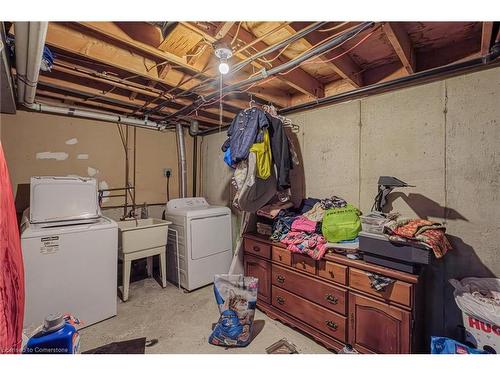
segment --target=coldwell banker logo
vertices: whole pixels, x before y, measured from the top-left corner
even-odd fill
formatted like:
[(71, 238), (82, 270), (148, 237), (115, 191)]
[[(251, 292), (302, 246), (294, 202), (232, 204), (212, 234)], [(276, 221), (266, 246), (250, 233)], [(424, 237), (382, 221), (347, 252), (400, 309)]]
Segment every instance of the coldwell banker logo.
[(469, 327), (479, 330), (481, 330), (486, 333), (490, 333), (492, 332), (498, 336), (500, 336), (500, 327), (496, 325), (492, 325), (483, 321), (469, 317), (468, 321), (469, 325)]

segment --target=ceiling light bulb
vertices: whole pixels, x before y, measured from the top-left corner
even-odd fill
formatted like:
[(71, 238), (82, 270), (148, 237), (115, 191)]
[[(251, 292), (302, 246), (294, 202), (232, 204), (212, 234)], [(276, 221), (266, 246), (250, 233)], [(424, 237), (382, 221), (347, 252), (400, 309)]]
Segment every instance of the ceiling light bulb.
[(218, 68), (219, 68), (219, 72), (222, 74), (227, 74), (229, 71), (229, 66), (225, 59), (221, 59), (221, 61)]

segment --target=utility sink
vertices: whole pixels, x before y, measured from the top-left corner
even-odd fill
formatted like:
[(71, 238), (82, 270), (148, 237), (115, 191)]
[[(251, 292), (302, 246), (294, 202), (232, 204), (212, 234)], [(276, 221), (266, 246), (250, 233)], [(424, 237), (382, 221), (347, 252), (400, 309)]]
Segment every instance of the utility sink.
[(129, 295), (129, 290), (131, 262), (137, 259), (147, 258), (147, 266), (148, 276), (152, 278), (153, 267), (152, 256), (160, 255), (160, 268), (162, 283), (162, 288), (166, 287), (166, 249), (168, 230), (168, 226), (173, 222), (152, 218), (146, 219), (132, 219), (118, 222), (118, 230), (119, 234), (118, 238), (119, 256), (122, 261), (123, 272), (122, 300), (127, 302)]
[(119, 236), (118, 244), (120, 251), (125, 254), (141, 251), (152, 248), (165, 247), (167, 242), (168, 225), (173, 224), (169, 221), (153, 218), (149, 218), (147, 219), (134, 219), (118, 222)]

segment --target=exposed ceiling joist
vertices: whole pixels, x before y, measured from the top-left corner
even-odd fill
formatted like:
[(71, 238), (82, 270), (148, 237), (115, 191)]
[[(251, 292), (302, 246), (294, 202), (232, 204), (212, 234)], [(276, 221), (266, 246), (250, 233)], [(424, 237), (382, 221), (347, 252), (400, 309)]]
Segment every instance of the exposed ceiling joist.
[[(301, 68), (298, 68), (285, 75), (278, 76), (279, 79), (299, 91), (314, 98), (324, 97), (324, 87), (322, 83)], [(245, 44), (253, 43), (251, 42), (256, 39), (255, 35), (241, 27), (236, 37)], [(282, 55), (271, 63), (271, 67), (276, 67), (289, 61), (290, 60)], [(269, 47), (266, 43), (261, 41), (254, 43), (253, 47), (260, 51)], [(275, 59), (279, 52), (273, 52), (265, 56), (267, 60)], [(264, 67), (261, 63), (254, 61), (253, 63), (260, 69)], [(230, 33), (234, 37), (236, 34), (236, 27), (233, 28)], [(239, 57), (243, 60), (247, 58), (247, 56), (243, 54), (239, 54)]]
[(232, 28), (235, 23), (236, 22), (221, 22), (217, 28), (214, 36), (216, 40), (217, 39), (221, 39), (224, 38), (231, 28)]
[(441, 48), (437, 51), (433, 50), (425, 52), (417, 53), (417, 71), (421, 71), (445, 65), (464, 59), (468, 59), (472, 58), (481, 50), (477, 39), (473, 38), (469, 38), (459, 42), (453, 42)]
[(403, 66), (406, 70), (409, 75), (415, 73), (416, 61), (416, 57), (415, 52), (410, 39), (407, 33), (400, 22), (386, 22), (383, 26), (384, 32), (399, 58)]
[[(90, 98), (108, 101), (116, 104), (130, 107), (141, 108), (143, 107), (148, 109), (154, 107), (154, 105), (138, 99), (134, 100), (122, 95), (117, 94), (113, 92), (95, 88), (89, 85), (84, 80), (80, 84), (42, 75), (39, 78), (39, 84), (43, 87), (45, 86), (76, 93)], [(199, 116), (193, 116), (193, 117), (218, 126), (217, 114), (212, 115), (203, 110), (198, 111)], [(169, 108), (165, 107), (160, 113), (167, 115), (175, 112), (176, 108)], [(231, 118), (226, 117), (224, 121), (229, 121)]]
[[(95, 32), (133, 48), (142, 54), (138, 55), (145, 61), (149, 59), (148, 57), (143, 55), (153, 56), (164, 61), (169, 61), (172, 65), (176, 65), (202, 75), (203, 69), (198, 66), (190, 65), (185, 57), (180, 57), (174, 54), (157, 49), (143, 43), (138, 42), (132, 39), (112, 22), (80, 22), (79, 24)], [(175, 69), (171, 69), (169, 74), (165, 78), (166, 83), (172, 86), (177, 86), (186, 76)], [(287, 103), (278, 96), (269, 96), (264, 93), (260, 93), (263, 100), (275, 102), (278, 106), (283, 106)], [(182, 85), (181, 89), (189, 89), (201, 81), (197, 79), (191, 79), (187, 85)], [(157, 63), (149, 63), (142, 64), (148, 67), (147, 73), (151, 72), (149, 69)], [(157, 73), (152, 75), (154, 81), (162, 82)], [(233, 83), (240, 78), (235, 78), (237, 79), (230, 82)], [(135, 52), (128, 51), (133, 54)], [(49, 30), (52, 23), (49, 26)], [(120, 48), (115, 46), (114, 48)], [(203, 75), (207, 75), (205, 72)]]
[(162, 61), (167, 61), (173, 64), (193, 72), (197, 73), (201, 72), (195, 69), (187, 63), (186, 59), (169, 52), (159, 49), (138, 41), (134, 39), (122, 30), (117, 23), (111, 22), (79, 22), (78, 24), (98, 34), (106, 37), (125, 46), (130, 47), (142, 55), (145, 55), (151, 58), (159, 59)]
[[(79, 79), (90, 80), (98, 84), (103, 84), (128, 90), (136, 94), (134, 97), (129, 99), (134, 100), (138, 94), (148, 97), (151, 101), (171, 98), (170, 96), (166, 96), (162, 90), (157, 89), (151, 85), (143, 88), (139, 88), (115, 81), (104, 78), (97, 72), (93, 72), (83, 67), (67, 64), (60, 61), (54, 65), (53, 70), (54, 72), (58, 72), (75, 77), (74, 81), (78, 81)], [(246, 106), (246, 103), (232, 99), (231, 100), (231, 105), (225, 104), (223, 112), (223, 116), (233, 117), (237, 111)], [(190, 99), (176, 98), (172, 103), (177, 103), (181, 106), (191, 104)], [(212, 108), (203, 108), (206, 112), (218, 114), (220, 110)], [(151, 81), (150, 84), (154, 82)]]
[[(129, 50), (120, 47), (90, 35), (85, 34), (74, 29), (58, 23), (49, 23), (49, 27), (47, 33), (46, 44), (67, 52), (116, 68), (152, 81), (175, 87), (185, 80), (185, 75), (175, 69), (171, 69), (164, 79), (160, 78), (158, 70), (156, 69), (157, 63), (153, 60)], [(262, 93), (259, 95), (265, 100), (270, 100), (281, 106), (285, 105), (286, 101), (278, 95)], [(179, 88), (188, 90), (200, 82), (198, 79), (193, 79), (179, 86)]]
[[(362, 70), (348, 54), (341, 55), (345, 52), (342, 47), (338, 47), (333, 50), (327, 52), (317, 57), (317, 59), (331, 66), (336, 73), (355, 87), (360, 87), (363, 85), (362, 74)], [(318, 31), (314, 31), (310, 33), (303, 38), (309, 48), (322, 42), (327, 37), (339, 34), (354, 27), (360, 23), (357, 22), (349, 22), (339, 27), (332, 33), (323, 33)], [(288, 27), (291, 32), (295, 32), (307, 26), (308, 22), (293, 22)]]
[[(106, 74), (72, 63), (67, 62), (58, 58), (51, 71), (58, 72), (75, 77), (71, 81), (77, 80), (81, 78), (92, 80), (96, 82), (124, 89), (139, 94), (146, 96), (152, 99), (170, 99), (172, 98), (171, 94), (166, 94), (165, 91), (150, 85), (145, 86), (137, 83), (117, 78), (112, 75)], [(225, 103), (224, 106), (225, 110), (234, 112), (235, 113), (246, 106), (249, 103), (230, 97), (230, 103)], [(181, 105), (186, 105), (191, 103), (191, 100), (184, 98), (176, 98), (172, 101)]]
[[(322, 83), (317, 80), (306, 72), (299, 68), (286, 75), (277, 76), (279, 79), (295, 89), (299, 91), (315, 98), (322, 97), (324, 96), (324, 89)], [(252, 43), (257, 37), (243, 28), (233, 25), (226, 38), (228, 42), (237, 34), (237, 38), (246, 44)], [(219, 40), (207, 29), (203, 28), (197, 24), (192, 22), (187, 22), (186, 25), (196, 32), (199, 33), (209, 41), (213, 43)], [(271, 64), (271, 68), (277, 66), (289, 60), (282, 56)], [(268, 47), (268, 45), (261, 41), (253, 44), (253, 46), (258, 50), (262, 50)], [(251, 62), (252, 65), (259, 70), (265, 68), (264, 64), (256, 60)], [(248, 56), (242, 53), (237, 53), (236, 56), (242, 60), (248, 59)], [(274, 52), (266, 56), (270, 59), (275, 58), (278, 52)]]

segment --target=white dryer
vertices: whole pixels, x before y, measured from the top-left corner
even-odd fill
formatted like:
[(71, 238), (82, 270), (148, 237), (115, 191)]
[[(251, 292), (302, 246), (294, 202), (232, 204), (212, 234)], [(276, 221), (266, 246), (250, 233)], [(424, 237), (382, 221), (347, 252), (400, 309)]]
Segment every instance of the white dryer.
[(190, 291), (212, 283), (214, 279), (214, 275), (228, 273), (231, 263), (233, 254), (232, 249), (231, 213), (229, 207), (209, 205), (204, 197), (195, 197), (193, 198), (182, 198), (170, 200), (166, 205), (165, 218), (173, 223), (169, 227), (178, 231), (178, 250), (176, 246), (175, 236), (170, 232), (167, 248), (167, 277), (177, 284), (177, 250), (179, 251), (180, 284), (185, 289)]

